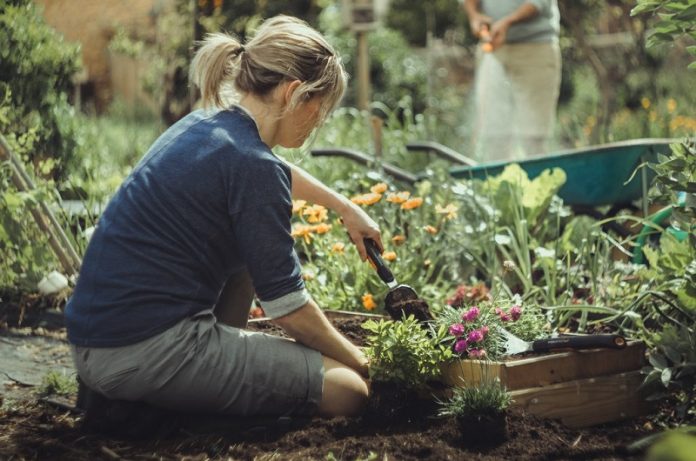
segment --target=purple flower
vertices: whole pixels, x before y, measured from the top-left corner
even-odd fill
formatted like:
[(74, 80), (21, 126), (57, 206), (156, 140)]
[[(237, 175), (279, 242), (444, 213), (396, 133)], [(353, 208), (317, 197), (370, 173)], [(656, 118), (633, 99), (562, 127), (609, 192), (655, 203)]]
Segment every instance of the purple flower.
[(467, 312), (462, 315), (462, 319), (467, 322), (471, 322), (475, 320), (478, 316), (480, 311), (478, 307), (476, 306), (472, 306)]
[(480, 330), (483, 335), (486, 336), (489, 332), (489, 327), (485, 325), (483, 326), (482, 326)]
[(468, 345), (467, 340), (463, 339), (460, 339), (455, 343), (454, 348), (455, 352), (460, 353), (461, 353), (465, 352)]
[(500, 308), (495, 308), (495, 313), (499, 315), (500, 319), (504, 322), (512, 320), (511, 319), (510, 315), (509, 315)]
[(470, 344), (471, 343), (479, 342), (483, 340), (483, 333), (479, 330), (472, 330), (468, 335), (467, 340)]
[(462, 324), (458, 323), (454, 324), (449, 327), (449, 332), (452, 336), (459, 337), (464, 333), (464, 327)]
[(512, 318), (513, 321), (517, 321), (520, 317), (522, 313), (522, 308), (518, 305), (514, 305), (510, 310), (510, 314)]
[(469, 356), (473, 358), (481, 358), (486, 356), (486, 351), (483, 349), (471, 349), (468, 353)]

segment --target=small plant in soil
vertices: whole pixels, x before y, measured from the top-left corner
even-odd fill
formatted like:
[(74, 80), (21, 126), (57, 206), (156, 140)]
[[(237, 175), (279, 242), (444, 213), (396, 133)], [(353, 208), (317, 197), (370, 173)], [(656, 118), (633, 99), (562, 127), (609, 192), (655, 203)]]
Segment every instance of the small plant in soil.
[(498, 378), (492, 379), (488, 378), (474, 385), (468, 385), (454, 388), (451, 396), (448, 400), (440, 401), (439, 416), (453, 416), (458, 424), (463, 442), (467, 445), (492, 445), (499, 444), (507, 438), (507, 410), (511, 402), (511, 397)]
[[(453, 356), (450, 349), (441, 343), (447, 333), (443, 327), (437, 330), (422, 324), (412, 315), (402, 321), (384, 320), (364, 322), (363, 327), (371, 333), (367, 336), (365, 352), (370, 362), (370, 377), (372, 381), (371, 397), (368, 406), (367, 414), (378, 414), (384, 417), (407, 417), (411, 413), (416, 415), (422, 412), (423, 395), (429, 397), (435, 381), (440, 375), (440, 364)], [(432, 403), (432, 397), (427, 400)]]

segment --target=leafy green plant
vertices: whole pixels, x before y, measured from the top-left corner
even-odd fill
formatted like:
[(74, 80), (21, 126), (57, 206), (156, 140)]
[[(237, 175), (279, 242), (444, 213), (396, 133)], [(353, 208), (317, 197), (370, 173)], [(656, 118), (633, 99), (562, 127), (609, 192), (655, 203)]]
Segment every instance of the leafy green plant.
[[(637, 5), (632, 9), (631, 14), (633, 16), (646, 13), (651, 13), (659, 18), (653, 29), (649, 34), (646, 45), (648, 47), (653, 47), (659, 44), (670, 43), (683, 36), (687, 36), (696, 39), (696, 4), (691, 0), (663, 0), (659, 1), (649, 0), (638, 0)], [(696, 46), (690, 46), (688, 49), (689, 53), (696, 57)], [(696, 62), (692, 62), (688, 67), (691, 69), (696, 69)]]
[(412, 315), (402, 321), (382, 320), (369, 320), (363, 323), (363, 328), (369, 332), (365, 352), (370, 362), (370, 378), (379, 382), (390, 382), (408, 389), (422, 389), (426, 387), (428, 381), (439, 377), (441, 363), (449, 358), (451, 354), (448, 348), (442, 345), (441, 341), (445, 331), (441, 329), (437, 331), (424, 328)]
[(77, 392), (78, 385), (76, 380), (74, 374), (68, 374), (53, 371), (49, 372), (43, 377), (39, 392), (44, 395), (75, 395)]

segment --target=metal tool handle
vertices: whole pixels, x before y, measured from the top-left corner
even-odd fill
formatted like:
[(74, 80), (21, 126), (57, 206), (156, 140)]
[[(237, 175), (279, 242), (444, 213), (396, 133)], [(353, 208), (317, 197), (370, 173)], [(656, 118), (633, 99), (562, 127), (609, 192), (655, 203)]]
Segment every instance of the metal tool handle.
[(395, 284), (395, 279), (392, 273), (385, 263), (381, 256), (380, 251), (375, 241), (365, 237), (364, 242), (369, 260), (373, 263), (380, 279), (390, 286)]
[(624, 337), (616, 334), (599, 334), (595, 335), (582, 335), (574, 336), (574, 335), (536, 340), (531, 344), (534, 352), (546, 352), (558, 349), (580, 349), (603, 348), (622, 349), (626, 347), (626, 341)]

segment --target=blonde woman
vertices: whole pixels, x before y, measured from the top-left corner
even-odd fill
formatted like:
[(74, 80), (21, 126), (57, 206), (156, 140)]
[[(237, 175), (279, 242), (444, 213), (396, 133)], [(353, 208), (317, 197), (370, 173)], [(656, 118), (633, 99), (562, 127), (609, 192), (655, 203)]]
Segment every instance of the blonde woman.
[[(298, 168), (283, 162), (270, 151), (274, 146), (299, 147), (339, 103), (346, 87), (346, 75), (338, 55), (319, 33), (300, 20), (282, 15), (265, 21), (251, 40), (244, 44), (225, 34), (210, 35), (198, 50), (191, 65), (191, 80), (200, 87), (204, 109), (195, 111), (168, 129), (154, 144), (119, 189), (105, 211), (87, 249), (78, 282), (66, 308), (66, 324), (79, 377), (92, 391), (112, 399), (146, 402), (159, 407), (185, 411), (246, 415), (354, 415), (361, 411), (368, 395), (366, 356), (331, 325), (305, 289), (290, 232), (291, 198), (304, 199), (337, 211), (360, 254), (365, 260), (364, 237), (381, 242), (378, 227), (361, 209)], [(295, 341), (243, 330), (255, 295), (268, 316), (285, 330)]]

